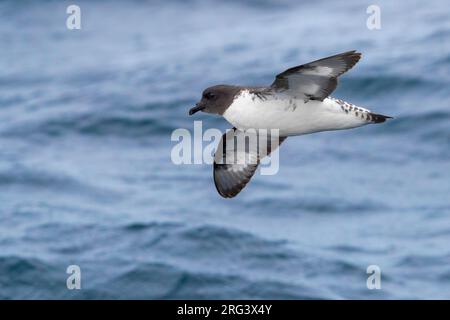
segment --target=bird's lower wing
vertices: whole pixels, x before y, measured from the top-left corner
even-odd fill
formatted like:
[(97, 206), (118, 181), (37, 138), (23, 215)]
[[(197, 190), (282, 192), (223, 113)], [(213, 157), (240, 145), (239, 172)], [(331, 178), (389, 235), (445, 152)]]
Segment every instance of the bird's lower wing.
[(222, 197), (231, 198), (237, 195), (246, 185), (254, 174), (261, 160), (277, 148), (287, 137), (282, 137), (266, 135), (260, 131), (259, 134), (253, 130), (242, 131), (234, 128), (227, 131), (222, 137), (214, 157), (214, 180), (217, 190)]

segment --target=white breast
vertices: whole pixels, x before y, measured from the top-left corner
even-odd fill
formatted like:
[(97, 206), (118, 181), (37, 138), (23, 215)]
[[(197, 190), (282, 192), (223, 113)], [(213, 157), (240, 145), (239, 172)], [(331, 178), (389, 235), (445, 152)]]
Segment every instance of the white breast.
[(293, 98), (290, 96), (282, 94), (267, 95), (265, 98), (261, 98), (251, 93), (247, 90), (243, 90), (235, 99), (223, 115), (225, 119), (238, 129), (280, 129), (280, 136), (298, 135), (322, 131), (344, 129), (356, 127), (369, 123), (363, 119), (356, 117), (351, 113), (346, 113), (336, 101), (335, 99), (330, 98), (326, 98), (323, 102), (310, 100), (306, 103), (302, 100)]

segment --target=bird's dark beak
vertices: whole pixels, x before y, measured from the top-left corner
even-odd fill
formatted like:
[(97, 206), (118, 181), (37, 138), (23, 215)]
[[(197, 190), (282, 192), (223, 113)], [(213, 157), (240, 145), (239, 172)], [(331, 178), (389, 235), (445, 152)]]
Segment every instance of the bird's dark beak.
[(193, 115), (195, 113), (204, 109), (205, 109), (205, 106), (203, 106), (198, 103), (197, 103), (195, 107), (191, 108), (189, 111), (189, 115)]

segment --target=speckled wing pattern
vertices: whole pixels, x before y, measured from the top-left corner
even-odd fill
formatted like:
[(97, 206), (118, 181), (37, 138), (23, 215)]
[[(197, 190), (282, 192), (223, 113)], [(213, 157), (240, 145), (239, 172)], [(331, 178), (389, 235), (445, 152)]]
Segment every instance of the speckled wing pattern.
[(302, 99), (306, 102), (310, 100), (317, 100), (322, 101), (334, 91), (337, 85), (337, 77), (349, 70), (359, 61), (361, 54), (353, 50), (318, 60), (302, 65), (291, 68), (277, 75), (275, 80), (271, 86), (273, 90), (286, 93), (296, 98)]
[[(261, 159), (268, 155), (280, 145), (287, 137), (262, 137), (255, 132), (243, 131), (234, 128), (223, 134), (214, 157), (213, 171), (214, 180), (217, 191), (222, 197), (229, 198), (235, 197), (247, 184), (256, 171)], [(244, 141), (244, 143), (239, 143), (239, 141)]]

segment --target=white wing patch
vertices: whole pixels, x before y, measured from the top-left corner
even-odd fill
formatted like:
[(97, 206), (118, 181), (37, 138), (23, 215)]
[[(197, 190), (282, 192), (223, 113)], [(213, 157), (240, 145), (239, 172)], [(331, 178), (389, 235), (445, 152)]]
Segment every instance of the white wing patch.
[(255, 132), (247, 131), (243, 131), (233, 128), (223, 135), (214, 158), (214, 181), (217, 190), (222, 197), (229, 198), (236, 196), (247, 184), (256, 171), (261, 159), (268, 155), (279, 146), (286, 137), (271, 137), (263, 139)]
[(276, 76), (275, 80), (270, 87), (276, 91), (284, 92), (298, 99), (302, 99), (306, 102), (310, 100), (317, 100), (322, 101), (334, 91), (337, 85), (337, 77), (351, 68), (359, 61), (361, 54), (355, 51), (349, 51), (344, 53), (332, 56), (295, 67), (291, 68)]

